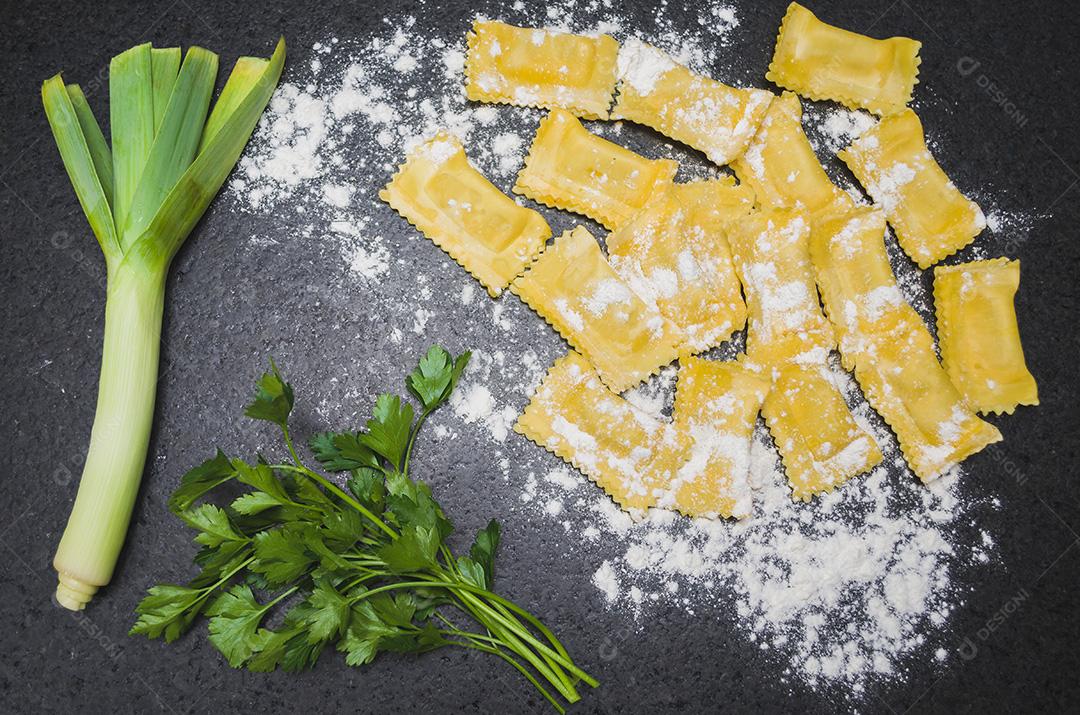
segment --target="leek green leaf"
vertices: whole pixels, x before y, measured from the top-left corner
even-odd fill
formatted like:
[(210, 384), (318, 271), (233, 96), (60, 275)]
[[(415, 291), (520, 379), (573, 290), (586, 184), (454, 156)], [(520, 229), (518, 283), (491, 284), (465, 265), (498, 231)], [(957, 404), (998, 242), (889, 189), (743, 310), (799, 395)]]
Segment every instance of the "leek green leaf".
[(115, 180), (113, 211), (115, 225), (119, 234), (126, 224), (126, 217), (154, 141), (154, 118), (151, 45), (147, 43), (132, 48), (114, 57), (111, 62), (109, 75), (110, 121)]
[(261, 79), (269, 61), (263, 58), (241, 57), (237, 61), (206, 122), (199, 147), (199, 153), (203, 150), (251, 90)]
[(151, 63), (155, 127), (155, 134), (159, 130), (180, 69), (181, 59), (181, 51), (179, 47), (169, 48), (151, 48)]
[(93, 155), (89, 147), (70, 95), (61, 78), (58, 74), (42, 83), (42, 97), (46, 114), (66, 170), (84, 212), (108, 262), (111, 263), (120, 259), (122, 255), (110, 208), (110, 201), (96, 169)]
[(92, 158), (97, 175), (110, 206), (113, 201), (113, 168), (111, 151), (81, 88), (76, 84), (70, 84), (65, 87), (79, 121), (80, 126)]
[(205, 122), (217, 72), (218, 62), (217, 54), (193, 46), (188, 51), (172, 92), (160, 129), (156, 136), (131, 203), (126, 223), (121, 225), (121, 245), (125, 250), (140, 237), (166, 196), (194, 158)]
[(282, 37), (259, 80), (252, 87), (172, 189), (151, 222), (142, 240), (149, 241), (145, 252), (155, 254), (164, 262), (169, 261), (198, 222), (237, 162), (279, 80), (285, 59), (285, 43)]

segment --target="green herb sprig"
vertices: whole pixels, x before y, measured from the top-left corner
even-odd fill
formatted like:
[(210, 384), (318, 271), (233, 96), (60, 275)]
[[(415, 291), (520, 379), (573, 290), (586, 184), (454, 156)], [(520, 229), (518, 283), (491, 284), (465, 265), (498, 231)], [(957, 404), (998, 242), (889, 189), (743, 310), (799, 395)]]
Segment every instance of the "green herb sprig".
[[(194, 560), (202, 570), (188, 585), (154, 585), (137, 608), (138, 618), (130, 633), (172, 641), (188, 630), (200, 614), (209, 617), (209, 639), (232, 666), (257, 671), (297, 671), (312, 667), (329, 645), (344, 653), (347, 664), (358, 666), (371, 662), (381, 652), (423, 652), (454, 645), (498, 656), (516, 668), (561, 713), (560, 697), (571, 704), (579, 699), (576, 684), (598, 682), (576, 666), (558, 639), (531, 613), (491, 591), (501, 528), (494, 519), (477, 534), (467, 555), (455, 556), (445, 542), (453, 527), (426, 484), (409, 477), (410, 459), (418, 431), (430, 414), (449, 399), (469, 358), (469, 352), (454, 358), (443, 347), (432, 347), (405, 381), (420, 407), (418, 416), (410, 402), (390, 394), (380, 395), (363, 430), (315, 434), (308, 445), (325, 472), (347, 474), (346, 488), (302, 463), (287, 424), (294, 402), (293, 389), (274, 366), (260, 378), (256, 395), (244, 414), (279, 426), (292, 463), (272, 464), (231, 459), (222, 452), (186, 473), (169, 501), (170, 509), (195, 531), (200, 550)], [(229, 482), (249, 488), (223, 507), (202, 499)], [(466, 631), (454, 623), (453, 614), (469, 616), (480, 628)], [(282, 619), (269, 616), (276, 609), (286, 610)]]

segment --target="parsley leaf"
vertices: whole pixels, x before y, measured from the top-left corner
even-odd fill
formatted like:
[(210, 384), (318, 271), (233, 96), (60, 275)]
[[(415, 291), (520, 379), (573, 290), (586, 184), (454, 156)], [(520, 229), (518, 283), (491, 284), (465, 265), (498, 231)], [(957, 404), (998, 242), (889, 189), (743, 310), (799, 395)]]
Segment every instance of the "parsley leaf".
[(233, 465), (236, 470), (238, 481), (266, 494), (281, 504), (286, 504), (290, 502), (290, 498), (281, 483), (267, 464), (259, 463), (254, 466), (249, 465), (239, 460), (234, 460)]
[(129, 632), (130, 635), (141, 634), (153, 639), (164, 636), (165, 642), (171, 642), (187, 631), (205, 604), (204, 597), (206, 593), (205, 589), (169, 584), (162, 584), (151, 588), (136, 608), (138, 619)]
[(377, 458), (370, 448), (361, 442), (361, 437), (358, 433), (350, 432), (335, 433), (327, 432), (314, 435), (309, 441), (309, 445), (316, 458), (328, 471), (337, 472), (353, 470), (369, 467), (379, 468), (379, 463)]
[(315, 561), (306, 546), (306, 526), (286, 526), (258, 533), (254, 538), (256, 560), (250, 566), (251, 570), (264, 576), (269, 584), (286, 584), (302, 576)]
[(207, 460), (198, 466), (188, 471), (182, 478), (179, 486), (170, 497), (168, 504), (170, 509), (174, 514), (178, 514), (189, 509), (195, 502), (206, 493), (235, 477), (235, 471), (231, 462), (219, 448), (215, 456)]
[(300, 631), (286, 642), (282, 663), (282, 668), (287, 672), (297, 672), (312, 668), (317, 661), (325, 645), (325, 641), (311, 642), (308, 638), (307, 634)]
[(191, 527), (201, 532), (195, 537), (195, 541), (208, 547), (216, 547), (227, 541), (245, 542), (250, 539), (234, 529), (227, 513), (223, 509), (211, 504), (204, 504), (180, 513), (179, 516)]
[(364, 506), (376, 512), (382, 512), (385, 503), (386, 491), (383, 474), (377, 470), (369, 468), (360, 468), (355, 470), (353, 475), (347, 482), (348, 489)]
[(232, 509), (240, 514), (250, 516), (258, 514), (268, 509), (280, 506), (281, 504), (279, 500), (271, 495), (264, 492), (249, 492), (242, 495), (233, 501), (230, 506)]
[(404, 529), (399, 538), (377, 549), (375, 554), (392, 572), (405, 573), (435, 566), (435, 558), (440, 542), (438, 534), (434, 529), (415, 526)]
[(458, 558), (456, 563), (459, 573), (470, 583), (480, 588), (487, 588), (487, 577), (484, 569), (481, 565), (471, 558), (462, 556)]
[(284, 428), (294, 404), (294, 397), (293, 390), (290, 384), (284, 381), (271, 358), (271, 370), (263, 374), (259, 380), (256, 395), (243, 411), (245, 415), (254, 419), (272, 422)]
[(449, 398), (472, 354), (467, 352), (454, 359), (447, 350), (439, 346), (433, 346), (419, 362), (418, 367), (407, 377), (407, 385), (410, 392), (419, 400), (426, 410), (430, 412)]
[(315, 587), (307, 599), (293, 609), (292, 614), (305, 626), (308, 641), (314, 643), (326, 640), (341, 634), (347, 626), (350, 612), (350, 604), (333, 586), (325, 577), (316, 580)]
[(385, 458), (396, 470), (400, 470), (403, 456), (408, 444), (414, 415), (412, 406), (408, 403), (403, 403), (399, 397), (391, 394), (381, 394), (377, 398), (372, 418), (367, 421), (367, 433), (359, 435), (360, 442), (377, 454)]
[(386, 499), (387, 514), (393, 522), (401, 526), (414, 526), (431, 528), (437, 530), (440, 539), (446, 539), (453, 530), (452, 524), (445, 516), (437, 503), (432, 496), (430, 489), (425, 483), (413, 481), (400, 474), (392, 474), (385, 479), (388, 492)]
[(230, 666), (238, 668), (267, 640), (266, 631), (260, 632), (259, 625), (267, 609), (257, 601), (249, 586), (240, 583), (221, 594), (206, 610), (206, 615), (211, 616), (209, 623), (209, 640), (226, 658)]
[(485, 528), (478, 532), (470, 549), (470, 558), (482, 567), (484, 574), (484, 581), (480, 586), (490, 589), (494, 584), (494, 563), (496, 554), (500, 541), (500, 525), (496, 520), (492, 519)]

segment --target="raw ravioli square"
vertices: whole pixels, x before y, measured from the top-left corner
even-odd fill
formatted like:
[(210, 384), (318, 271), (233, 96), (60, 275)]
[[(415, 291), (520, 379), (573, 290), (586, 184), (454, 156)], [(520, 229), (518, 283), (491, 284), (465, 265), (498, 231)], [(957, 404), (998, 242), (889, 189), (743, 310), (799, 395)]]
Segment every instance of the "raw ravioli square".
[(392, 180), (378, 196), (452, 257), (482, 283), (492, 297), (496, 297), (541, 251), (551, 232), (544, 218), (537, 212), (519, 205), (500, 191), (471, 165), (460, 142), (452, 136), (441, 133), (413, 150)]
[(558, 238), (527, 271), (511, 285), (511, 290), (553, 326), (567, 341), (590, 361), (607, 387), (617, 393), (636, 385), (676, 358), (683, 339), (681, 332), (662, 315), (656, 307), (647, 303), (633, 291), (611, 267), (593, 236), (584, 227), (577, 227)]

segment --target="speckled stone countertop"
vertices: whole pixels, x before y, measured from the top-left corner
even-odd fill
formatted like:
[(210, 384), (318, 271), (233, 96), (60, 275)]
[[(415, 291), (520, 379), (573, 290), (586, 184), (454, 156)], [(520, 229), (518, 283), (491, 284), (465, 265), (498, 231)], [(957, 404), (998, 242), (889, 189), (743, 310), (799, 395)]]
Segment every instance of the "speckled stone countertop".
[[(287, 364), (299, 395), (345, 366), (378, 359), (372, 347), (384, 327), (362, 304), (319, 303), (319, 287), (338, 280), (342, 268), (317, 257), (291, 255), (286, 242), (262, 255), (237, 252), (230, 242), (255, 231), (257, 219), (215, 203), (173, 265), (165, 319), (162, 375), (149, 462), (126, 547), (113, 582), (81, 616), (59, 609), (49, 600), (56, 583), (50, 561), (74, 494), (94, 412), (104, 301), (102, 262), (62, 167), (40, 105), (40, 81), (61, 69), (84, 86), (99, 117), (105, 108), (108, 58), (139, 41), (206, 46), (222, 52), (260, 53), (280, 33), (289, 38), (291, 63), (306, 63), (312, 45), (330, 33), (357, 37), (381, 27), (384, 16), (414, 15), (463, 30), (475, 12), (498, 18), (498, 3), (212, 2), (193, 0), (92, 3), (9, 0), (0, 31), (0, 312), (3, 448), (0, 512), (0, 710), (8, 712), (282, 712), (305, 711), (545, 712), (544, 702), (501, 662), (458, 651), (437, 652), (420, 658), (384, 656), (360, 672), (328, 652), (314, 672), (298, 676), (232, 671), (199, 632), (170, 645), (126, 637), (135, 605), (149, 583), (186, 577), (193, 548), (187, 530), (164, 508), (167, 495), (184, 469), (201, 461), (214, 444), (251, 453), (266, 436), (237, 414), (269, 352)], [(515, 494), (491, 487), (495, 469), (480, 446), (466, 440), (424, 458), (428, 473), (453, 472), (455, 488), (439, 495), (450, 514), (471, 525), (487, 515), (504, 515), (504, 546), (499, 560), (501, 588), (546, 619), (581, 664), (601, 680), (602, 688), (586, 693), (576, 712), (826, 711), (851, 707), (870, 712), (1075, 711), (1080, 705), (1080, 542), (1077, 296), (1080, 266), (1076, 46), (1080, 23), (1072, 3), (945, 3), (883, 0), (869, 3), (817, 2), (811, 6), (839, 25), (923, 39), (921, 77), (946, 98), (924, 122), (951, 127), (948, 169), (969, 184), (1007, 188), (1015, 203), (1045, 217), (1024, 240), (994, 247), (1022, 259), (1023, 277), (1017, 307), (1028, 363), (1039, 383), (1042, 406), (996, 422), (1006, 437), (1001, 451), (972, 458), (968, 478), (984, 480), (1005, 506), (985, 517), (998, 542), (994, 567), (953, 576), (972, 587), (946, 626), (957, 653), (944, 666), (915, 658), (905, 679), (875, 688), (857, 703), (837, 701), (783, 680), (776, 666), (742, 637), (702, 617), (661, 609), (640, 625), (602, 607), (588, 566), (566, 557), (560, 525), (508, 509)], [(400, 375), (430, 341), (454, 342), (453, 326), (433, 326), (431, 335), (409, 335), (399, 354), (365, 372), (369, 395)], [(765, 66), (784, 1), (739, 3), (741, 26), (761, 52), (746, 61)], [(500, 339), (479, 329), (472, 347), (490, 349)], [(309, 406), (297, 415), (308, 428), (322, 426)], [(628, 14), (648, 16), (650, 2), (628, 2)], [(390, 236), (407, 232), (403, 222), (381, 227)], [(413, 251), (417, 242), (400, 240), (394, 251)], [(1017, 608), (1002, 607), (1024, 593)]]

